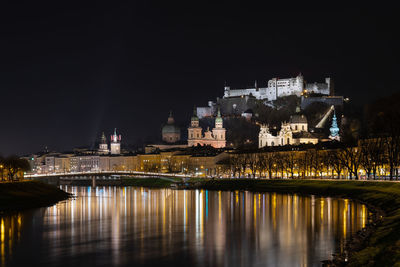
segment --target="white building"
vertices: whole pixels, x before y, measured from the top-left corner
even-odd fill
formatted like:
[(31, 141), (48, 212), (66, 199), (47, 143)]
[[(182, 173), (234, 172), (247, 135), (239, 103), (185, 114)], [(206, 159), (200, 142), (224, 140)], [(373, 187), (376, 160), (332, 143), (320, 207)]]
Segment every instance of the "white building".
[(252, 95), (258, 99), (262, 100), (266, 100), (270, 101), (275, 100), (280, 97), (293, 95), (300, 96), (306, 90), (310, 92), (328, 95), (330, 94), (331, 84), (331, 78), (326, 78), (324, 83), (316, 83), (305, 85), (303, 76), (300, 73), (297, 77), (293, 78), (288, 78), (284, 79), (274, 78), (270, 79), (267, 84), (267, 87), (258, 87), (256, 82), (254, 88), (236, 89), (232, 89), (228, 86), (225, 86), (224, 91), (224, 98), (235, 97), (239, 96)]
[(114, 133), (111, 137), (111, 141), (110, 146), (111, 150), (111, 154), (116, 155), (120, 154), (121, 152), (121, 135), (118, 136), (115, 127)]
[(275, 146), (292, 145), (305, 144), (309, 143), (314, 144), (318, 143), (318, 138), (312, 134), (308, 132), (308, 125), (306, 117), (303, 115), (295, 115), (291, 116), (289, 124), (285, 122), (281, 124), (281, 129), (276, 136), (271, 133), (268, 125), (261, 125), (259, 135), (259, 148), (267, 146)]

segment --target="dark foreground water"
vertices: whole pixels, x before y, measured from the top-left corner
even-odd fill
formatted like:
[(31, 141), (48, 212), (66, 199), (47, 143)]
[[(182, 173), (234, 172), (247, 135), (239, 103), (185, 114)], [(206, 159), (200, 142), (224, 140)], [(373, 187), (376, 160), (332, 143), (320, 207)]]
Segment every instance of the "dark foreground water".
[(192, 190), (151, 189), (128, 187), (71, 187), (63, 186), (64, 190), (74, 193), (78, 198), (60, 203), (52, 207), (32, 210), (13, 215), (0, 216), (1, 246), (0, 245), (1, 266), (183, 266), (320, 266), (322, 260), (330, 259), (332, 254), (342, 250), (344, 242), (351, 234), (365, 226), (367, 218), (367, 210), (365, 206), (348, 200), (271, 193), (227, 192)]

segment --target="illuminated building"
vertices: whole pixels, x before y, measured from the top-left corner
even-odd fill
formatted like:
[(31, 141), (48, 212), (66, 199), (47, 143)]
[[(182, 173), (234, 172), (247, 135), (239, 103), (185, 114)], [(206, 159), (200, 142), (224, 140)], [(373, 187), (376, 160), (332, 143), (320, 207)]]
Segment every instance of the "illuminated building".
[(316, 83), (306, 84), (303, 77), (300, 73), (297, 77), (293, 78), (287, 78), (283, 79), (275, 78), (270, 79), (267, 84), (267, 87), (258, 87), (256, 82), (254, 88), (238, 89), (232, 89), (228, 86), (225, 86), (224, 91), (224, 98), (251, 95), (261, 100), (266, 100), (270, 101), (275, 100), (281, 97), (293, 95), (301, 96), (301, 95), (306, 89), (308, 93), (316, 93), (326, 95), (330, 95), (333, 89), (331, 85), (331, 78), (326, 78), (324, 83)]
[(208, 129), (204, 133), (204, 137), (202, 133), (202, 129), (199, 124), (199, 119), (197, 115), (196, 109), (194, 109), (194, 113), (191, 119), (191, 124), (188, 130), (188, 147), (200, 145), (209, 145), (215, 148), (222, 148), (226, 146), (226, 138), (225, 136), (226, 130), (223, 126), (223, 120), (221, 116), (219, 109), (215, 121), (215, 126), (212, 130), (212, 132)]
[(306, 143), (317, 144), (319, 139), (312, 134), (308, 132), (308, 127), (307, 118), (303, 115), (296, 115), (298, 114), (291, 116), (289, 123), (283, 122), (281, 125), (281, 129), (276, 136), (271, 133), (268, 125), (261, 125), (259, 135), (259, 148), (267, 146), (273, 146), (294, 145)]
[(334, 111), (334, 114), (332, 120), (332, 124), (330, 128), (330, 134), (329, 138), (332, 140), (340, 141), (339, 130), (337, 123), (336, 113)]
[(120, 145), (121, 139), (121, 135), (118, 136), (115, 127), (114, 133), (111, 137), (111, 145), (110, 143), (111, 150), (111, 154), (113, 155), (117, 155), (121, 153), (121, 143)]

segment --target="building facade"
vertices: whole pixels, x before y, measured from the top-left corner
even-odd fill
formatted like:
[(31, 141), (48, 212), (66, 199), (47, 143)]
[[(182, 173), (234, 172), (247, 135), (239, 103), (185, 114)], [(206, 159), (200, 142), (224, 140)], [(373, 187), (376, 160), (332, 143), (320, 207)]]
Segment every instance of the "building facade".
[(194, 113), (191, 119), (191, 124), (188, 130), (188, 147), (200, 145), (209, 145), (215, 148), (222, 148), (226, 146), (226, 130), (223, 126), (223, 120), (221, 116), (219, 109), (215, 121), (215, 126), (211, 132), (208, 128), (203, 135), (202, 130), (199, 124), (199, 119), (197, 115), (196, 109), (194, 109)]
[(261, 125), (259, 135), (259, 148), (270, 146), (298, 145), (299, 144), (314, 144), (318, 143), (319, 139), (312, 134), (308, 132), (308, 125), (306, 117), (303, 115), (293, 115), (290, 119), (289, 123), (284, 122), (281, 124), (281, 128), (277, 135), (274, 135), (271, 133), (268, 125)]

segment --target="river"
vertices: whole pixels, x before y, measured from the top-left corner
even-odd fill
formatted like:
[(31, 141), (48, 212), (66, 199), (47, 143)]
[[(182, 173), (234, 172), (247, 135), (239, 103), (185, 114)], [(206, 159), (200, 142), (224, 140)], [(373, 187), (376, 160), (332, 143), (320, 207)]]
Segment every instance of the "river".
[(190, 266), (321, 266), (321, 260), (332, 259), (332, 254), (342, 251), (344, 247), (344, 241), (367, 224), (368, 211), (364, 205), (345, 199), (288, 194), (192, 190), (151, 189), (134, 187), (79, 187), (63, 186), (62, 189), (75, 194), (77, 198), (61, 202), (51, 207), (25, 211), (9, 215), (0, 215), (1, 266)]

